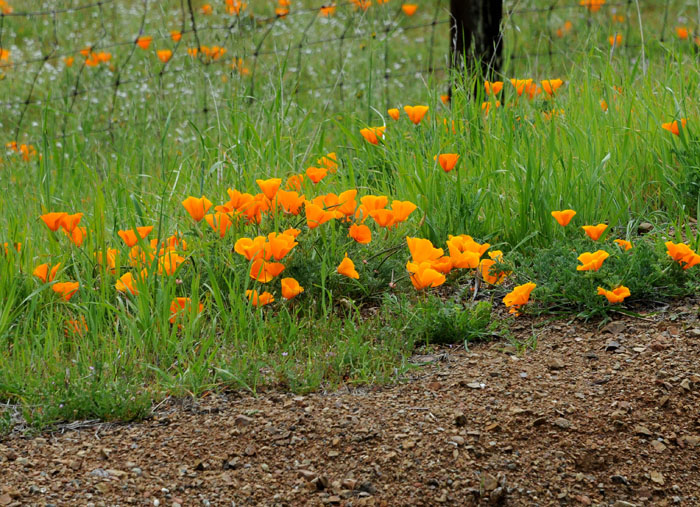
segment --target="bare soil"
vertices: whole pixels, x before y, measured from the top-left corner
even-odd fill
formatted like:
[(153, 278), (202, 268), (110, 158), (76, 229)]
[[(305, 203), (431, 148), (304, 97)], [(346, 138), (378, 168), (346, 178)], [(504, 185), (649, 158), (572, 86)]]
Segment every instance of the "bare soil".
[(700, 328), (698, 300), (693, 298), (640, 318), (620, 316), (605, 327), (577, 322), (544, 322), (520, 317), (514, 332), (523, 341), (536, 332), (537, 347), (519, 351), (507, 343), (487, 343), (464, 349), (444, 349), (412, 359), (427, 363), (397, 385), (301, 395), (272, 390), (255, 397), (242, 393), (213, 394), (197, 400), (170, 400), (158, 407), (147, 421), (125, 425), (72, 424), (38, 436), (10, 435), (0, 442), (0, 506), (13, 505), (387, 505), (700, 505)]

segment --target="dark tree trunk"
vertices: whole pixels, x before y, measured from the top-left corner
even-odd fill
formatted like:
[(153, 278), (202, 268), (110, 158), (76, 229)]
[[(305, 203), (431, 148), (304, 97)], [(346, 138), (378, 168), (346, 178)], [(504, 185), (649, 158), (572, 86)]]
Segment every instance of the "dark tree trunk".
[(501, 69), (502, 42), (501, 25), (503, 9), (503, 0), (451, 0), (451, 47), (450, 55), (452, 68), (467, 73), (467, 76), (477, 76), (492, 81)]

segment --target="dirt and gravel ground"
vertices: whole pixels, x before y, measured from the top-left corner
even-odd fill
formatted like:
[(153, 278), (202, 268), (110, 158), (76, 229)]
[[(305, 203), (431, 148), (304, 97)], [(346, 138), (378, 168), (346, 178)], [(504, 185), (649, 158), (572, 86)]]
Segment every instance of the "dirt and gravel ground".
[[(490, 343), (413, 358), (430, 363), (397, 385), (300, 396), (271, 390), (256, 398), (238, 393), (212, 395), (196, 401), (167, 401), (146, 422), (123, 425), (75, 425), (32, 437), (14, 434), (0, 441), (0, 506), (27, 505), (366, 505), (700, 505), (700, 327), (698, 299), (684, 301), (642, 319), (621, 316), (602, 329), (595, 324), (554, 322), (537, 329), (537, 348), (520, 354), (509, 344)], [(520, 319), (516, 331), (522, 339), (531, 335), (535, 320)]]

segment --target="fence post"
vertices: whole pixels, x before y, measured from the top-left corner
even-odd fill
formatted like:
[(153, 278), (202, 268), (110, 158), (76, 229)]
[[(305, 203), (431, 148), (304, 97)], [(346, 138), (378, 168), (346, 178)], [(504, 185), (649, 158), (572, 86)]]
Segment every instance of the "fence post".
[[(498, 74), (501, 65), (502, 45), (502, 38), (501, 25), (503, 10), (503, 0), (450, 0), (451, 14), (451, 25), (450, 34), (451, 38), (450, 59), (452, 69), (464, 72), (469, 76), (475, 75), (490, 80)], [(453, 90), (450, 86), (450, 95)]]

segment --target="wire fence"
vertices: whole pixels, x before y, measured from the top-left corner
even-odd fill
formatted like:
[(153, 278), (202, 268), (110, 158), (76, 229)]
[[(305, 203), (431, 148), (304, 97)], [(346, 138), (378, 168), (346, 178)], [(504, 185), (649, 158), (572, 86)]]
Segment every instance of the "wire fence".
[[(27, 10), (0, 0), (0, 129), (7, 142), (28, 143), (40, 139), (111, 134), (122, 128), (142, 128), (171, 117), (208, 124), (213, 114), (226, 108), (233, 98), (246, 103), (285, 99), (311, 105), (319, 101), (343, 105), (353, 100), (368, 110), (387, 107), (413, 93), (414, 83), (444, 83), (449, 76), (450, 16), (448, 0), (409, 4), (391, 0), (349, 0), (318, 5), (318, 0), (296, 1), (280, 0), (248, 5), (241, 0), (211, 0), (211, 4), (195, 0), (103, 0), (96, 2), (46, 2), (60, 5), (37, 7), (33, 0)], [(684, 41), (697, 52), (700, 14), (697, 3), (680, 0), (639, 1), (571, 0), (507, 1), (504, 12), (505, 73), (526, 68), (535, 73), (561, 72), (595, 46), (629, 59), (650, 58), (650, 44), (663, 44), (672, 39)]]

